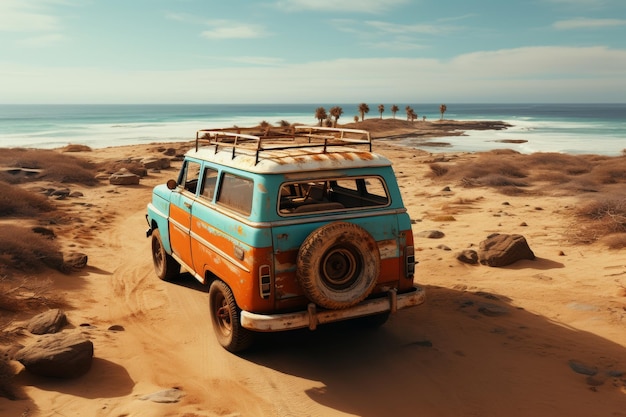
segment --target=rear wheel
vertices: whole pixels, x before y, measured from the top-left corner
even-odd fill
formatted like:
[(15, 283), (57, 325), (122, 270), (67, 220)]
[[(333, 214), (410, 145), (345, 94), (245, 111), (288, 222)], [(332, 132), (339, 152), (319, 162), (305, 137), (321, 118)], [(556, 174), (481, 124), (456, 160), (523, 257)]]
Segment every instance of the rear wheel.
[(159, 279), (168, 281), (177, 277), (180, 273), (180, 264), (170, 255), (166, 252), (161, 239), (159, 230), (157, 227), (152, 233), (152, 254), (155, 271)]
[(211, 316), (214, 331), (220, 345), (230, 352), (238, 352), (244, 350), (250, 346), (252, 342), (252, 332), (242, 327), (240, 321), (240, 315), (241, 311), (237, 305), (232, 290), (222, 281), (216, 280), (212, 282), (209, 291), (209, 300)]

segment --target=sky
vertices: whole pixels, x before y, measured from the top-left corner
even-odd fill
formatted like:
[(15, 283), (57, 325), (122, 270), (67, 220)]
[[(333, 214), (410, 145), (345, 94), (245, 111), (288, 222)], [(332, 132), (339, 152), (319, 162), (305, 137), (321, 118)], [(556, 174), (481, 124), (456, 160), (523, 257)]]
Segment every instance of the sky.
[(60, 103), (264, 103), (369, 102), (524, 103), (531, 102), (566, 103), (626, 103), (626, 0), (173, 0), (0, 0), (0, 104)]

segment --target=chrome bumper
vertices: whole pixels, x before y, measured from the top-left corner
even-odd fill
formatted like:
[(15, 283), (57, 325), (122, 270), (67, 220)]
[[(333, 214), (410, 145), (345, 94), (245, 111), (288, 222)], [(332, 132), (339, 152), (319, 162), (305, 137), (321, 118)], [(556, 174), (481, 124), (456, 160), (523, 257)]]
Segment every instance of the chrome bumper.
[(302, 311), (291, 313), (267, 315), (242, 311), (240, 319), (242, 327), (259, 332), (272, 332), (304, 328), (315, 330), (317, 325), (327, 323), (387, 312), (394, 313), (398, 310), (422, 304), (425, 300), (425, 290), (415, 286), (413, 291), (399, 295), (395, 289), (389, 291), (387, 297), (366, 300), (353, 307), (337, 310), (317, 310), (316, 304), (310, 303), (306, 311)]

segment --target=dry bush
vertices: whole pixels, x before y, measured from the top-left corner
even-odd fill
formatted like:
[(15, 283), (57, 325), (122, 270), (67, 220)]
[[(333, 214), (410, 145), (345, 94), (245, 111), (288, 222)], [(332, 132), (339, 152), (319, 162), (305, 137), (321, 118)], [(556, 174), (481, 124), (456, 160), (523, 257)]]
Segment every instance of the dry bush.
[(0, 216), (33, 216), (43, 212), (48, 212), (54, 210), (54, 205), (48, 201), (46, 196), (22, 189), (23, 188), (0, 181), (0, 187), (3, 191), (0, 194)]
[(626, 248), (626, 233), (617, 233), (611, 234), (603, 237), (598, 241), (611, 249), (621, 249)]
[(28, 228), (9, 224), (0, 225), (0, 236), (4, 236), (0, 241), (0, 269), (12, 270), (31, 271), (37, 270), (46, 266), (58, 269), (61, 269), (63, 264), (63, 257), (58, 244), (54, 241)]
[(575, 239), (580, 242), (585, 243), (591, 243), (605, 236), (616, 234), (626, 234), (626, 198), (617, 199), (601, 198), (578, 207), (577, 216), (582, 219), (588, 221), (580, 221), (576, 233)]
[(544, 153), (540, 152), (524, 156), (524, 160), (528, 167), (532, 169), (537, 169), (551, 171), (569, 175), (579, 175), (589, 172), (592, 168), (592, 163), (584, 156), (580, 156), (557, 153)]
[(607, 184), (626, 183), (626, 158), (616, 158), (614, 159), (608, 159), (603, 161), (593, 168), (589, 175), (590, 179), (601, 184)]
[(62, 153), (63, 152), (91, 152), (92, 150), (89, 146), (85, 145), (77, 144), (70, 144), (60, 149)]
[(433, 163), (429, 165), (429, 167), (431, 171), (429, 175), (427, 176), (432, 177), (439, 177), (443, 176), (449, 171), (448, 167), (444, 166), (444, 165), (436, 163)]
[(511, 177), (500, 174), (489, 174), (482, 177), (478, 180), (480, 184), (492, 187), (527, 187), (528, 183)]
[[(19, 177), (19, 182), (23, 182), (35, 179), (45, 178), (52, 181), (58, 181), (68, 183), (77, 183), (89, 185), (95, 184), (95, 164), (77, 157), (64, 154), (52, 150), (36, 149), (10, 148), (4, 149), (0, 156), (0, 166), (9, 167), (18, 167), (28, 169), (38, 169), (43, 171), (38, 177)], [(2, 177), (6, 180), (6, 174)]]

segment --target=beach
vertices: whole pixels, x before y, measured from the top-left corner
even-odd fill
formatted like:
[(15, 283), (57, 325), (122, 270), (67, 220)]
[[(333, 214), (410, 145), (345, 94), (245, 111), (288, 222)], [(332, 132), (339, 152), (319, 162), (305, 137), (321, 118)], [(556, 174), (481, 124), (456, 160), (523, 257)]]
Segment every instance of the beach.
[[(524, 166), (527, 184), (501, 187), (451, 176), (457, 168), (525, 160), (526, 155), (509, 152), (483, 153), (410, 147), (405, 144), (407, 137), (445, 143), (444, 137), (460, 137), (480, 125), (449, 122), (449, 131), (434, 122), (415, 127), (405, 122), (372, 119), (369, 123), (346, 123), (346, 127), (362, 127), (372, 131), (375, 151), (391, 159), (412, 224), (418, 263), (414, 281), (426, 290), (426, 304), (394, 314), (387, 324), (376, 330), (358, 329), (346, 322), (311, 330), (263, 335), (254, 350), (234, 356), (216, 342), (210, 322), (207, 289), (186, 273), (174, 282), (159, 281), (153, 269), (145, 215), (153, 187), (177, 176), (181, 161), (172, 159), (170, 168), (149, 171), (136, 186), (118, 186), (101, 179), (94, 185), (55, 183), (44, 177), (24, 187), (67, 187), (81, 196), (54, 201), (60, 213), (56, 224), (49, 224), (64, 252), (75, 251), (89, 255), (87, 267), (69, 274), (48, 270), (16, 278), (47, 280), (70, 320), (65, 330), (81, 332), (94, 342), (94, 360), (88, 373), (76, 379), (62, 380), (34, 376), (13, 360), (18, 400), (0, 399), (1, 416), (181, 416), (192, 417), (243, 416), (475, 416), (626, 416), (626, 247), (609, 248), (603, 239), (579, 239), (588, 221), (579, 216), (578, 208), (599, 195), (625, 200), (624, 155), (586, 158), (584, 164), (609, 164), (617, 172), (614, 183), (554, 180), (556, 175), (535, 160)], [(502, 267), (466, 264), (456, 258), (460, 251), (476, 247), (492, 233), (523, 234), (537, 258)], [(180, 153), (192, 146), (189, 142), (166, 142), (88, 149), (70, 154), (98, 164), (148, 157), (163, 157), (168, 148)], [(33, 311), (16, 312), (4, 329), (23, 345), (36, 339), (24, 329)], [(175, 402), (157, 402), (149, 395), (172, 389), (180, 396)], [(34, 220), (5, 215), (1, 223), (33, 225)], [(422, 237), (424, 231), (441, 231), (442, 238)], [(486, 132), (500, 131), (500, 124), (485, 124)], [(445, 167), (450, 176), (433, 174)], [(509, 148), (509, 143), (498, 142), (498, 148)]]

